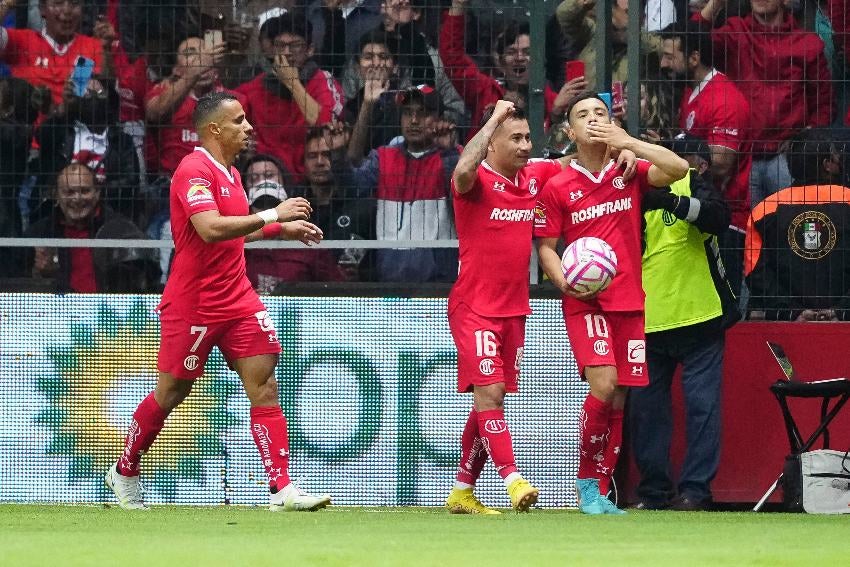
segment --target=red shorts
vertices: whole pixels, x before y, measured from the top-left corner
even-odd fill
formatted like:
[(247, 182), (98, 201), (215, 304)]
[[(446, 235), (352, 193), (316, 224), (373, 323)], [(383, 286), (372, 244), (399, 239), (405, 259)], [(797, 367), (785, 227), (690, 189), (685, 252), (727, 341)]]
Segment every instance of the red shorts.
[(648, 386), (648, 369), (646, 363), (644, 312), (604, 312), (595, 307), (588, 310), (570, 314), (564, 313), (568, 337), (581, 375), (584, 380), (584, 369), (589, 366), (616, 366), (619, 386)]
[(458, 392), (471, 392), (474, 386), (483, 386), (504, 382), (506, 392), (517, 392), (519, 372), (523, 354), (526, 316), (504, 317), (484, 317), (474, 313), (465, 303), (459, 303), (448, 315), (450, 329), (458, 352)]
[(196, 379), (203, 374), (205, 364), (214, 345), (218, 346), (228, 363), (238, 359), (265, 354), (279, 354), (281, 350), (273, 322), (266, 311), (260, 311), (253, 315), (239, 319), (214, 323), (196, 324), (186, 321), (167, 308), (160, 313), (161, 327), (161, 339), (157, 367), (159, 371), (168, 373), (179, 379)]

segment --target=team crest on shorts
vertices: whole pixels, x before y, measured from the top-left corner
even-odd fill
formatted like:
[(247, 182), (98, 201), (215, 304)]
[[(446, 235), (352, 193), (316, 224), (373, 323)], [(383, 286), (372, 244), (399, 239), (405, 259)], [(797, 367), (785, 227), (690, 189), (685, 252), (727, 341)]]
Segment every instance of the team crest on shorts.
[(495, 363), (492, 359), (486, 358), (480, 361), (479, 365), (479, 369), (482, 375), (487, 376), (492, 375), (495, 371)]
[(598, 355), (603, 356), (607, 355), (609, 352), (609, 346), (606, 340), (598, 339), (600, 340), (595, 341), (593, 347), (594, 352)]
[(197, 369), (199, 364), (199, 357), (193, 354), (186, 357), (183, 364), (185, 369), (189, 371), (193, 371)]

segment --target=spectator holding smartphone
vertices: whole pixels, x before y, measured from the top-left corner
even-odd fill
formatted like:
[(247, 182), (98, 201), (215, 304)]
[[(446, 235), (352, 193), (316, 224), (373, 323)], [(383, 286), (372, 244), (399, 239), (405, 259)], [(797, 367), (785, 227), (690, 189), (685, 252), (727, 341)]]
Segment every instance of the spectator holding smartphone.
[[(31, 29), (14, 29), (0, 28), (0, 59), (10, 66), (13, 76), (23, 79), (35, 86), (49, 87), (54, 105), (62, 103), (63, 90), (74, 69), (78, 57), (85, 57), (93, 61), (93, 74), (101, 73), (104, 63), (104, 50), (100, 40), (79, 33), (82, 14), (82, 0), (40, 0), (39, 9), (44, 21), (44, 28), (41, 33)], [(15, 0), (0, 0), (0, 21), (16, 5)]]

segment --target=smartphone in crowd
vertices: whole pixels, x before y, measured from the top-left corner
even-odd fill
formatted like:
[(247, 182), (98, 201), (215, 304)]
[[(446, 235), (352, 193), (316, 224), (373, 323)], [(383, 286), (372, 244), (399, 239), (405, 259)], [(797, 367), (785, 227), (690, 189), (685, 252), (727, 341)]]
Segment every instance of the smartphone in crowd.
[(581, 77), (585, 75), (585, 63), (580, 60), (575, 60), (571, 61), (567, 61), (565, 64), (565, 81), (569, 81), (576, 78)]
[(74, 87), (74, 94), (79, 97), (84, 96), (88, 84), (91, 79), (94, 69), (95, 62), (91, 59), (83, 56), (78, 56), (75, 62), (71, 77)]
[(624, 91), (624, 86), (622, 81), (614, 81), (612, 84), (612, 89), (611, 93), (612, 97), (612, 108), (619, 108), (623, 107), (625, 102)]
[(205, 50), (211, 51), (214, 47), (224, 42), (223, 36), (223, 32), (220, 30), (207, 30), (204, 35)]

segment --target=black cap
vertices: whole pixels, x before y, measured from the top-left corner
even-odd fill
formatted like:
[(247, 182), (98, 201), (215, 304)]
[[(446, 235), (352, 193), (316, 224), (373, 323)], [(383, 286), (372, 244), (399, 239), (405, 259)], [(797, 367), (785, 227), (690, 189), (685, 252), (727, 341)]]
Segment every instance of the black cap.
[(425, 109), (431, 112), (438, 113), (441, 111), (441, 102), (440, 97), (436, 90), (431, 86), (426, 84), (422, 84), (417, 86), (408, 88), (397, 93), (395, 99), (396, 105), (402, 106), (416, 102), (422, 104)]

